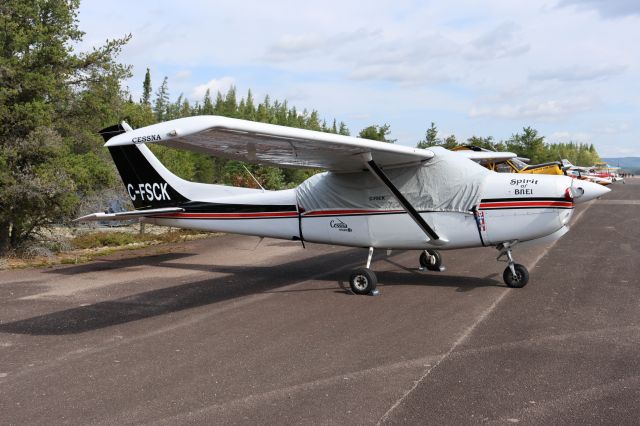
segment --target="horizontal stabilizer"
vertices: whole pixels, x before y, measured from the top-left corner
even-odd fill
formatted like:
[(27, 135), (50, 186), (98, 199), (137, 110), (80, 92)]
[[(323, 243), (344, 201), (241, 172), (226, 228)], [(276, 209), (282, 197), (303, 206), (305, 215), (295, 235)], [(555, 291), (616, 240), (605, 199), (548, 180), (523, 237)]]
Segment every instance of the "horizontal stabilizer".
[(98, 212), (83, 216), (73, 220), (73, 222), (98, 221), (113, 221), (133, 219), (141, 217), (168, 213), (183, 212), (184, 208), (174, 207), (166, 207), (168, 208), (163, 208), (139, 210), (110, 213)]

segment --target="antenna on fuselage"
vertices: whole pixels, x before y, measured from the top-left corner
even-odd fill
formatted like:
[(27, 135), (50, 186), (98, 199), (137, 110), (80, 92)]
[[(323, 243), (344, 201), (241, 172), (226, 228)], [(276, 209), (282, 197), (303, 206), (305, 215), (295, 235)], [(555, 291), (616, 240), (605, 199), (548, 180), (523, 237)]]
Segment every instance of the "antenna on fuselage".
[(242, 165), (243, 167), (246, 171), (252, 178), (257, 184), (261, 189), (264, 193), (265, 191), (265, 190), (257, 179), (251, 172), (243, 163)]

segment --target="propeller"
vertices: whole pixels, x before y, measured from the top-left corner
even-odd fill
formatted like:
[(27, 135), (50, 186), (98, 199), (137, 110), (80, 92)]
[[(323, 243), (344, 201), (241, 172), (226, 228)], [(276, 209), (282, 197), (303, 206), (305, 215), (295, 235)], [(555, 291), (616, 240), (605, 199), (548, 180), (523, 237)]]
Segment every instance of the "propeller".
[(584, 188), (580, 187), (575, 187), (574, 185), (577, 179), (575, 178), (571, 178), (571, 183), (570, 187), (566, 189), (565, 194), (565, 199), (567, 199), (567, 201), (573, 201), (582, 197), (585, 193)]
[(559, 161), (564, 175), (567, 176), (567, 170), (571, 168), (572, 164), (566, 159), (563, 159), (559, 157)]

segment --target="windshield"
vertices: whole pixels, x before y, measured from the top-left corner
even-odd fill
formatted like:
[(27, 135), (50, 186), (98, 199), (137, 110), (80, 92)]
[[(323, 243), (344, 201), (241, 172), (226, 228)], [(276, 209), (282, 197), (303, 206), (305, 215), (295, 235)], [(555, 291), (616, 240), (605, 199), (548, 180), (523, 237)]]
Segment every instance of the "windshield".
[(515, 167), (519, 170), (521, 170), (528, 166), (527, 165), (527, 164), (520, 160), (516, 158), (514, 158), (510, 160)]

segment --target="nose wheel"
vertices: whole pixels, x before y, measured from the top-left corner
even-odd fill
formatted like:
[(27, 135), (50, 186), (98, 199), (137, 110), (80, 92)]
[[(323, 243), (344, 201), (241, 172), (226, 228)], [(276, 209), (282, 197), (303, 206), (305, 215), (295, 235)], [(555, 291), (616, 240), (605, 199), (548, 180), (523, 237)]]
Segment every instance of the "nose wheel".
[(374, 272), (367, 268), (360, 268), (352, 272), (350, 276), (350, 285), (351, 289), (355, 294), (362, 295), (366, 295), (376, 291), (377, 282), (377, 278)]
[(503, 274), (503, 279), (506, 285), (511, 288), (522, 288), (528, 283), (529, 277), (529, 273), (526, 267), (523, 265), (515, 263), (512, 256), (512, 249), (516, 242), (509, 243), (508, 241), (504, 243), (500, 244), (496, 247), (500, 252), (500, 253), (497, 259), (499, 261), (506, 256), (508, 265)]
[(370, 246), (366, 264), (366, 267), (357, 269), (351, 273), (349, 281), (350, 283), (350, 287), (353, 293), (359, 295), (370, 295), (375, 296), (380, 294), (376, 287), (377, 287), (377, 278), (374, 272), (370, 268), (374, 248)]
[(419, 257), (419, 261), (421, 268), (425, 268), (431, 271), (443, 272), (446, 268), (442, 264), (442, 257), (438, 250), (424, 250)]

